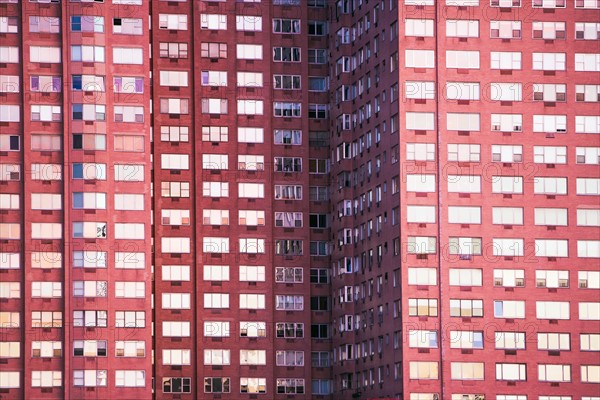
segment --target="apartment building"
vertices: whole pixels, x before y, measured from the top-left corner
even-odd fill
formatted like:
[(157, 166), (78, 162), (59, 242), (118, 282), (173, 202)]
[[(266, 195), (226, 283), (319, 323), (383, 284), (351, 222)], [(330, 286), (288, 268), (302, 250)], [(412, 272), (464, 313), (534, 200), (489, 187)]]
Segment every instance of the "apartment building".
[(209, 1), (201, 0), (0, 0), (0, 397), (48, 399), (125, 398), (189, 399), (236, 398), (468, 400), (597, 400), (600, 381), (600, 201), (600, 0), (338, 0)]
[(400, 234), (403, 258), (401, 278), (403, 374), (404, 399), (492, 399), (501, 400), (598, 399), (600, 368), (598, 353), (600, 307), (599, 298), (600, 255), (599, 208), (600, 58), (599, 36), (600, 2), (552, 0), (428, 1), (401, 1), (399, 85), (402, 91), (400, 158)]

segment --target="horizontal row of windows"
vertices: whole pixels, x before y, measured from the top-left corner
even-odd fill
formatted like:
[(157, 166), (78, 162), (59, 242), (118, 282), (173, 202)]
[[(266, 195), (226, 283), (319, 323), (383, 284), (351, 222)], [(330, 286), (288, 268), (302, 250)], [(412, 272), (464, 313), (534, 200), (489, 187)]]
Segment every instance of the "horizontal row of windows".
[[(535, 311), (537, 320), (567, 320), (571, 319), (570, 307), (570, 302), (546, 301), (536, 301)], [(465, 318), (484, 317), (484, 300), (476, 299), (449, 299), (450, 317), (461, 317)], [(526, 312), (526, 301), (522, 300), (493, 300), (494, 318), (521, 319), (525, 318)], [(429, 298), (410, 298), (408, 301), (408, 308), (409, 316), (438, 316), (438, 300)], [(578, 320), (600, 320), (600, 303), (588, 302), (578, 302)]]
[[(563, 83), (559, 84), (528, 84), (524, 86), (522, 83), (499, 83), (493, 82), (482, 85), (478, 82), (446, 82), (444, 87), (439, 88), (444, 100), (449, 101), (477, 101), (481, 100), (488, 101), (509, 101), (520, 102), (524, 101), (561, 102), (567, 102), (567, 85)], [(436, 90), (434, 81), (406, 81), (405, 86), (405, 96), (409, 99), (435, 99)], [(600, 85), (575, 85), (576, 92), (574, 100), (578, 102), (600, 102)], [(531, 92), (523, 97), (524, 89)]]
[[(108, 370), (91, 370), (73, 370), (73, 386), (94, 387), (108, 387)], [(114, 385), (118, 387), (146, 387), (146, 370), (116, 370)], [(63, 387), (62, 371), (51, 371), (31, 371), (31, 386), (44, 388)], [(275, 392), (279, 394), (305, 394), (305, 378), (277, 378), (275, 384)], [(162, 393), (191, 393), (192, 387), (192, 378), (177, 378), (162, 378)], [(240, 393), (249, 393), (262, 394), (267, 393), (267, 378), (240, 377)], [(205, 377), (204, 382), (204, 393), (231, 393), (231, 378), (225, 377)], [(20, 371), (2, 371), (0, 375), (0, 388), (5, 389), (20, 388)], [(327, 380), (312, 380), (312, 394), (331, 394), (331, 382)]]
[[(542, 226), (568, 226), (568, 208), (533, 208), (534, 225)], [(477, 206), (455, 206), (449, 205), (447, 211), (448, 216), (447, 221), (452, 224), (474, 224), (478, 225), (482, 223), (482, 208)], [(492, 207), (492, 224), (501, 225), (524, 225), (524, 209), (519, 207)], [(407, 205), (407, 223), (436, 223), (436, 215), (437, 209), (435, 206)], [(600, 209), (586, 208), (576, 209), (577, 222), (577, 226), (600, 226)]]
[[(73, 326), (82, 327), (108, 327), (108, 310), (82, 310), (73, 312)], [(63, 328), (63, 313), (59, 311), (32, 311), (30, 323), (35, 328)], [(121, 328), (144, 328), (146, 323), (146, 311), (115, 311), (115, 326)], [(190, 337), (190, 321), (163, 321), (161, 331), (162, 337)], [(275, 324), (275, 338), (304, 338), (304, 323), (284, 322)], [(204, 337), (230, 337), (232, 332), (229, 321), (205, 321), (203, 332)], [(21, 316), (19, 312), (4, 312), (0, 313), (0, 325), (4, 328), (19, 328), (21, 323)], [(258, 296), (262, 296), (263, 302), (266, 294), (240, 294), (240, 308), (249, 309), (256, 309), (260, 301)], [(326, 324), (312, 324), (310, 333), (312, 338), (324, 339), (330, 337), (330, 326)], [(262, 324), (258, 323), (254, 327), (247, 326), (245, 330), (240, 330), (240, 336), (255, 335), (259, 338), (263, 333)]]
[[(124, 152), (144, 152), (146, 139), (143, 135), (113, 133), (113, 151)], [(75, 133), (72, 137), (72, 150), (94, 150), (101, 151), (106, 150), (106, 135), (100, 133), (86, 134)], [(61, 151), (63, 146), (63, 137), (59, 134), (31, 133), (31, 151)], [(303, 144), (303, 134), (301, 130), (283, 129), (274, 129), (273, 134), (273, 145), (293, 145), (298, 146)], [(190, 142), (189, 127), (183, 126), (160, 126), (161, 141), (170, 142)], [(211, 142), (227, 142), (230, 138), (228, 126), (202, 126), (202, 141)], [(237, 127), (237, 140), (241, 143), (264, 143), (264, 128)], [(19, 151), (22, 147), (22, 137), (18, 134), (0, 134), (0, 151)], [(327, 147), (329, 143), (329, 132), (319, 131), (309, 131), (308, 145), (312, 147)]]
[[(531, 70), (550, 71), (562, 71), (566, 70), (567, 58), (567, 53), (533, 52), (532, 57)], [(469, 69), (480, 69), (480, 51), (470, 51), (446, 50), (446, 68)], [(435, 50), (423, 50), (407, 49), (405, 52), (405, 68), (436, 68)], [(490, 52), (490, 69), (521, 69), (522, 57), (522, 52)], [(573, 65), (575, 71), (590, 72), (596, 72), (600, 71), (600, 54), (588, 53), (573, 53)], [(395, 57), (397, 60), (397, 53)]]
[[(567, 164), (568, 146), (533, 146), (532, 151), (533, 160), (535, 164)], [(468, 144), (448, 143), (447, 148), (447, 157), (449, 162), (481, 162), (481, 144)], [(506, 163), (519, 163), (524, 161), (522, 145), (492, 145), (490, 146), (491, 154), (491, 161)], [(406, 153), (405, 160), (410, 161), (436, 161), (436, 150), (438, 146), (433, 143), (406, 143)], [(574, 155), (577, 164), (600, 164), (600, 147), (575, 147)], [(359, 150), (357, 142), (353, 142), (351, 147), (346, 142), (338, 147), (339, 156), (338, 160), (357, 157)], [(397, 162), (399, 157), (398, 147), (392, 147), (392, 163)]]
[[(535, 272), (535, 286), (538, 288), (566, 288), (571, 287), (570, 276), (574, 276), (567, 270), (546, 270), (540, 269)], [(526, 286), (526, 282), (525, 278), (526, 274), (524, 269), (493, 269), (493, 285), (496, 287), (506, 287), (517, 288)], [(478, 269), (468, 269), (450, 269), (449, 274), (449, 282), (450, 286), (483, 286), (482, 276), (484, 271)], [(437, 268), (424, 268), (408, 267), (408, 285), (437, 285)], [(581, 270), (577, 272), (577, 278), (576, 287), (583, 289), (600, 289), (600, 272), (596, 271), (591, 271)], [(355, 297), (359, 290), (355, 288)]]
[[(445, 0), (445, 5), (455, 7), (475, 7), (481, 5), (489, 4), (492, 7), (501, 7), (505, 8), (520, 7), (524, 6), (523, 0), (489, 0), (489, 2), (486, 0)], [(534, 8), (566, 8), (568, 1), (566, 0), (532, 0), (531, 5)], [(596, 0), (575, 0), (573, 3), (575, 9), (581, 8), (586, 9), (596, 9), (600, 8), (600, 3)], [(431, 6), (435, 5), (435, 0), (405, 0), (404, 4), (408, 5)], [(443, 0), (437, 0), (440, 2)]]
[[(523, 238), (494, 238), (489, 242), (483, 243), (482, 238), (472, 237), (449, 237), (448, 243), (443, 250), (447, 252), (451, 255), (463, 255), (468, 256), (485, 254), (486, 256), (505, 257), (523, 257), (525, 253), (525, 246)], [(530, 249), (535, 257), (568, 257), (569, 239), (535, 239), (531, 249), (527, 248), (528, 252)], [(408, 236), (407, 245), (408, 254), (436, 254), (437, 250), (437, 238), (434, 236)], [(600, 258), (600, 241), (596, 240), (577, 240), (577, 256), (581, 258)]]
[[(106, 106), (102, 104), (73, 104), (71, 118), (75, 121), (79, 120), (86, 121), (106, 121)], [(144, 123), (144, 106), (114, 105), (114, 122), (137, 123)], [(31, 121), (52, 122), (61, 122), (63, 117), (62, 107), (51, 105), (31, 105)], [(163, 98), (159, 100), (160, 108), (160, 113), (171, 114), (190, 114), (189, 99), (169, 98)], [(302, 103), (289, 102), (273, 102), (273, 117), (302, 118)], [(228, 99), (201, 99), (201, 112), (205, 114), (229, 114)], [(264, 115), (264, 101), (256, 99), (236, 101), (238, 115)], [(0, 109), (0, 122), (20, 122), (20, 105), (2, 105)], [(329, 109), (329, 104), (308, 104), (307, 117), (313, 119), (328, 119)]]
[[(493, 343), (495, 349), (516, 350), (525, 350), (527, 341), (525, 332), (509, 332), (495, 331), (493, 337), (484, 337), (484, 331), (466, 331), (455, 330), (447, 332), (447, 337), (443, 340), (449, 342), (450, 348), (473, 349), (483, 349), (486, 343)], [(547, 351), (571, 351), (571, 333), (552, 333), (537, 333), (535, 339), (538, 350)], [(410, 348), (438, 348), (439, 344), (438, 331), (434, 330), (413, 330), (408, 332), (408, 343)], [(583, 333), (579, 335), (580, 351), (600, 351), (600, 334)], [(356, 347), (358, 351), (358, 345)]]
[[(450, 380), (484, 380), (485, 362), (450, 362)], [(537, 364), (537, 382), (572, 382), (571, 371), (571, 364)], [(496, 373), (494, 378), (498, 381), (527, 381), (527, 363), (496, 363), (495, 367)], [(438, 363), (426, 361), (409, 361), (409, 379), (439, 379)], [(600, 383), (600, 365), (580, 365), (581, 383)]]
[[(105, 46), (85, 45), (70, 45), (70, 62), (77, 62), (106, 63)], [(112, 64), (119, 65), (142, 65), (145, 61), (143, 48), (135, 47), (112, 47)], [(60, 47), (50, 46), (30, 46), (29, 62), (57, 64), (62, 62), (62, 51)], [(164, 58), (188, 58), (188, 43), (164, 42), (159, 45), (159, 57)], [(272, 47), (272, 61), (277, 62), (301, 62), (302, 49), (298, 47)], [(238, 44), (236, 47), (237, 59), (258, 60), (263, 60), (263, 45), (255, 44)], [(202, 43), (201, 50), (201, 56), (207, 58), (227, 58), (227, 45), (222, 43)], [(20, 47), (0, 46), (0, 62), (18, 64), (20, 60)], [(326, 49), (306, 49), (309, 64), (326, 64), (328, 55)]]
[[(561, 21), (534, 21), (532, 22), (532, 38), (546, 40), (563, 39), (567, 39), (567, 22)], [(445, 23), (445, 37), (473, 38), (480, 38), (480, 20), (474, 19), (469, 20), (451, 19), (447, 19)], [(522, 36), (522, 26), (523, 24), (521, 20), (492, 20), (489, 21), (490, 29), (490, 38), (515, 39), (520, 39)], [(405, 36), (428, 37), (434, 37), (436, 21), (433, 19), (405, 19)], [(595, 40), (600, 39), (600, 24), (593, 22), (574, 22), (574, 39)]]
[[(450, 193), (481, 193), (482, 175), (449, 175), (444, 179), (447, 183), (447, 191)], [(568, 195), (568, 177), (543, 177), (535, 176), (533, 183), (533, 193), (543, 195)], [(520, 176), (493, 176), (483, 180), (491, 182), (492, 193), (505, 194), (520, 194), (524, 193), (524, 177)], [(407, 192), (430, 192), (434, 193), (437, 191), (436, 180), (436, 175), (422, 174), (407, 174), (405, 179)], [(596, 178), (575, 178), (575, 193), (578, 195), (600, 195), (600, 179)]]

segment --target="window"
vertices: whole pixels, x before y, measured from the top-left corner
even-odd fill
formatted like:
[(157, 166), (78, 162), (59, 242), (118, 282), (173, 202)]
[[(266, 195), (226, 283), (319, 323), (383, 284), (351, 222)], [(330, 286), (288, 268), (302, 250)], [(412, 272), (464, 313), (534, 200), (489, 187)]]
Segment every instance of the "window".
[[(30, 46), (30, 62), (45, 63), (61, 63), (61, 47), (39, 46)], [(0, 56), (1, 59), (1, 53)]]
[(19, 63), (19, 47), (0, 46), (0, 62), (5, 63)]
[(286, 338), (290, 339), (297, 338), (304, 338), (304, 323), (295, 323), (276, 323), (276, 338)]
[(491, 64), (491, 69), (512, 70), (520, 70), (521, 68), (522, 56), (520, 52), (491, 52), (490, 56)]
[(589, 334), (582, 333), (580, 336), (580, 343), (581, 351), (600, 351), (600, 334)]
[(107, 287), (108, 289), (107, 281), (73, 281), (73, 297), (106, 297), (108, 292)]
[[(570, 319), (570, 306), (569, 302), (563, 302), (541, 301), (536, 301), (536, 317), (539, 319)], [(536, 275), (536, 282), (537, 280), (537, 273)]]
[(575, 4), (575, 8), (581, 8), (596, 9), (600, 8), (600, 4), (598, 4), (597, 0), (576, 0)]
[(200, 22), (201, 29), (218, 30), (227, 30), (227, 15), (223, 14), (201, 14), (201, 24)]
[[(230, 322), (214, 321), (204, 321), (204, 337), (230, 337)], [(189, 329), (187, 335), (189, 337)]]
[(575, 22), (575, 39), (592, 40), (596, 40), (600, 39), (600, 23), (590, 22)]
[(484, 344), (483, 339), (483, 332), (479, 331), (450, 331), (449, 336), (450, 346), (451, 348), (470, 349), (483, 349)]
[(293, 19), (273, 18), (273, 33), (292, 34), (299, 34), (301, 30), (301, 26), (300, 19)]
[[(38, 358), (39, 357), (45, 358), (56, 357), (62, 357), (62, 341), (33, 341), (31, 345), (32, 347), (32, 357)], [(8, 342), (12, 354), (15, 354), (11, 357), (19, 357), (19, 342), (12, 342)], [(10, 343), (15, 343), (17, 346), (10, 345)], [(14, 351), (16, 346), (16, 353)]]
[(309, 47), (308, 52), (308, 63), (311, 64), (326, 64), (328, 55), (327, 49), (310, 49)]
[(275, 185), (275, 200), (302, 200), (302, 186), (298, 185)]
[(456, 380), (484, 380), (484, 363), (468, 362), (451, 362), (451, 379)]
[(143, 35), (143, 20), (140, 18), (113, 18), (113, 34), (139, 35)]
[(261, 253), (259, 254), (265, 253), (265, 239), (251, 238), (239, 238), (239, 253), (245, 253), (254, 254)]
[(239, 272), (239, 280), (242, 282), (246, 281), (251, 282), (265, 282), (265, 266), (256, 266), (240, 265)]
[(99, 150), (106, 150), (106, 135), (102, 134), (73, 134), (73, 139), (72, 141), (74, 150), (92, 150), (90, 151)]
[[(60, 17), (52, 17), (44, 15), (42, 16), (38, 15), (29, 16), (29, 32), (34, 33), (60, 33)], [(19, 1), (13, 1), (16, 3)]]
[(62, 297), (62, 282), (31, 282), (31, 298), (58, 298)]
[(517, 381), (526, 381), (526, 364), (508, 363), (496, 363), (496, 380)]
[(533, 59), (533, 70), (558, 71), (564, 71), (566, 67), (566, 53), (536, 53), (532, 53)]
[(71, 61), (82, 62), (92, 62), (105, 63), (105, 46), (93, 46), (79, 45), (75, 45), (71, 47)]
[[(162, 181), (161, 184), (161, 196), (166, 197), (171, 197), (178, 198), (180, 197), (185, 198), (190, 197), (190, 191), (189, 182), (166, 182)], [(207, 181), (203, 183), (208, 183)]]
[(505, 300), (503, 301), (494, 301), (494, 318), (508, 318), (510, 319), (515, 318), (525, 318), (525, 301), (519, 301)]
[(9, 299), (13, 298), (17, 299), (21, 297), (20, 290), (20, 282), (0, 282), (0, 298)]
[(204, 393), (230, 393), (230, 378), (212, 377), (204, 377)]
[(117, 328), (121, 328), (125, 327), (130, 328), (145, 328), (145, 311), (116, 311), (115, 316), (115, 323)]
[(596, 321), (600, 320), (600, 303), (596, 302), (597, 303), (587, 302), (580, 302), (579, 305), (579, 319), (582, 320), (596, 320)]
[(434, 55), (434, 50), (411, 50), (407, 49), (405, 52), (405, 68), (434, 68), (435, 64)]
[[(479, 20), (446, 20), (446, 37), (456, 37), (465, 38), (472, 37), (476, 38), (479, 37)], [(433, 36), (433, 27), (431, 27), (432, 34), (426, 36)], [(419, 36), (425, 36), (424, 34)]]
[(162, 387), (163, 393), (191, 393), (191, 378), (178, 378), (172, 377), (174, 378), (162, 378)]
[(276, 303), (275, 310), (298, 311), (304, 309), (304, 299), (302, 295), (276, 295)]
[[(596, 384), (600, 383), (600, 365), (581, 365), (581, 379), (582, 383), (596, 383)], [(563, 367), (569, 367), (568, 365)]]
[(542, 257), (568, 257), (568, 240), (562, 240), (540, 239), (535, 239), (535, 255)]
[(266, 382), (266, 378), (258, 378), (240, 377), (240, 393), (267, 393)]
[(262, 60), (263, 56), (262, 45), (248, 44), (237, 44), (236, 47), (237, 59), (258, 60)]
[(62, 117), (62, 112), (60, 106), (41, 105), (31, 105), (31, 121), (54, 122), (61, 121)]
[(87, 32), (104, 33), (104, 17), (98, 16), (92, 16), (87, 15), (83, 16), (71, 16), (71, 32)]
[(568, 210), (565, 208), (535, 208), (534, 211), (535, 225), (560, 226), (568, 226), (567, 217)]
[[(115, 284), (115, 298), (145, 298), (145, 282), (141, 281), (137, 282), (121, 282), (117, 281)], [(164, 293), (163, 295), (163, 304), (164, 302)]]
[(273, 47), (273, 62), (295, 62), (297, 63), (301, 61), (301, 49), (298, 47)]
[[(62, 81), (61, 77), (57, 76), (51, 76), (32, 75), (30, 78), (30, 86), (32, 91), (36, 92), (57, 93), (62, 91)], [(18, 78), (12, 85), (18, 87)]]
[(264, 184), (256, 183), (238, 183), (238, 198), (264, 198)]
[(501, 332), (497, 331), (495, 334), (495, 349), (507, 349), (512, 350), (525, 349), (525, 332)]
[[(246, 350), (242, 349), (240, 352), (240, 365), (266, 365), (266, 350)], [(243, 379), (245, 378), (240, 378)]]
[[(188, 59), (188, 43), (164, 42), (160, 42), (159, 47), (159, 56), (162, 58), (177, 58)], [(202, 57), (208, 57), (205, 52), (205, 46), (208, 53), (208, 47), (209, 43), (201, 43), (201, 51)], [(225, 49), (225, 57), (226, 55), (226, 46), (224, 43)]]
[(73, 355), (77, 357), (78, 356), (91, 357), (107, 357), (107, 340), (74, 340), (73, 343)]
[(452, 267), (449, 271), (450, 279), (450, 286), (482, 286), (482, 269), (452, 269)]
[(510, 102), (515, 101), (522, 101), (522, 83), (496, 83), (494, 82), (489, 84), (489, 99), (493, 101), (506, 101)]
[(301, 394), (305, 393), (305, 379), (287, 378), (278, 378), (276, 381), (276, 391), (281, 394), (285, 393), (289, 395), (290, 394)]
[(446, 50), (446, 68), (467, 69), (480, 69), (480, 51), (456, 51)]
[(511, 39), (515, 38), (517, 39), (521, 38), (521, 21), (490, 21), (490, 37), (492, 38)]
[(240, 321), (240, 337), (266, 337), (266, 322), (246, 321)]
[(145, 370), (115, 370), (115, 387), (146, 387), (145, 378)]
[(247, 294), (241, 293), (239, 296), (239, 309), (265, 309), (265, 294)]
[(261, 100), (257, 100), (253, 99), (249, 100), (243, 100), (237, 99), (237, 109), (238, 115), (262, 115), (264, 108), (264, 102)]
[(216, 349), (204, 349), (204, 365), (230, 365), (230, 350)]
[(163, 321), (162, 331), (163, 337), (190, 337), (190, 322), (172, 321)]
[(113, 47), (113, 63), (116, 64), (141, 65), (145, 61), (144, 53), (142, 48), (125, 47)]
[(479, 83), (469, 82), (447, 82), (446, 87), (445, 98), (448, 100), (480, 100), (480, 87)]
[(600, 134), (600, 116), (576, 116), (576, 133), (593, 134)]
[(261, 210), (239, 210), (238, 215), (238, 222), (240, 226), (246, 225), (247, 226), (265, 226), (265, 211)]
[(434, 37), (434, 20), (430, 19), (405, 19), (405, 36), (430, 37)]
[[(228, 154), (202, 154), (202, 168), (206, 170), (228, 170)], [(186, 170), (189, 166), (185, 168)], [(186, 158), (187, 161), (187, 155)]]
[(534, 21), (532, 29), (533, 33), (533, 38), (536, 39), (552, 40), (557, 39), (566, 39), (566, 33), (565, 22), (540, 22)]
[(564, 8), (566, 4), (566, 0), (533, 0), (532, 5), (533, 8)]
[(433, 299), (422, 298), (420, 299), (409, 299), (408, 302), (409, 312), (409, 316), (421, 316), (428, 317), (426, 316), (436, 317), (438, 314), (438, 299)]
[[(20, 324), (20, 316), (19, 312), (12, 312), (0, 311), (0, 327), (5, 328), (19, 328)], [(33, 327), (42, 327), (41, 323), (42, 319), (41, 312), (32, 312), (32, 317), (36, 317), (35, 318)], [(56, 327), (62, 327), (62, 313), (58, 312), (56, 316)], [(47, 327), (53, 327), (52, 312), (50, 312), (49, 319), (48, 323), (44, 318)]]
[(62, 387), (62, 371), (32, 371), (31, 378), (31, 386), (34, 387), (50, 388), (53, 387)]
[(174, 30), (187, 30), (187, 15), (183, 14), (159, 14), (159, 29)]
[(297, 118), (301, 117), (301, 103), (285, 102), (273, 102), (274, 110), (274, 117), (293, 117)]
[(426, 379), (428, 380), (433, 379), (438, 380), (438, 362), (418, 361), (409, 361), (409, 379)]
[(600, 72), (600, 54), (591, 54), (575, 53), (575, 71), (598, 72)]
[[(208, 197), (228, 197), (229, 193), (229, 182), (203, 182), (203, 196)], [(189, 197), (189, 183), (187, 183), (187, 196), (184, 197)]]
[(538, 380), (541, 382), (571, 382), (571, 365), (551, 364), (538, 364)]
[(85, 370), (73, 370), (73, 386), (83, 386), (88, 387), (103, 386), (107, 386), (107, 375), (108, 375), (106, 370), (87, 369)]
[(84, 311), (73, 311), (73, 326), (80, 327), (107, 327), (108, 313), (104, 310), (86, 310)]
[(600, 272), (596, 271), (578, 271), (578, 287), (582, 289), (596, 289), (600, 288)]
[[(106, 106), (101, 104), (73, 104), (72, 109), (72, 120), (97, 121), (106, 121)], [(115, 112), (121, 111), (123, 107), (121, 106), (115, 106)], [(127, 107), (133, 109), (138, 107)], [(143, 111), (143, 107), (139, 107)], [(117, 118), (115, 114), (115, 119)]]
[[(107, 252), (83, 251), (73, 251), (73, 267), (78, 268), (106, 268), (107, 264)], [(45, 263), (40, 260), (40, 267), (44, 267)], [(60, 265), (60, 260), (58, 260), (58, 265)]]
[(278, 350), (280, 351), (276, 351), (276, 366), (304, 366), (304, 351), (282, 350)]
[(570, 351), (570, 334), (566, 333), (537, 333), (537, 344), (538, 350), (559, 351)]
[(437, 331), (433, 330), (411, 330), (408, 332), (409, 338), (409, 347), (414, 348), (438, 348), (438, 338)]
[(236, 31), (262, 31), (262, 16), (244, 15), (236, 15)]
[(203, 244), (203, 251), (206, 253), (229, 253), (229, 239), (221, 237), (204, 237)]
[(454, 299), (450, 299), (450, 316), (455, 317), (483, 317), (483, 300)]

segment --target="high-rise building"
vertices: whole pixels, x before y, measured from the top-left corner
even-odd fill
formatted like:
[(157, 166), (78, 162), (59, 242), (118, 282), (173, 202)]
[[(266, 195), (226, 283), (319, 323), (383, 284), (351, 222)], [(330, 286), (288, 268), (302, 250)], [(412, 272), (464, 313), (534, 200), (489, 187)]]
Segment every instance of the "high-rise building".
[(241, 399), (600, 400), (600, 0), (186, 0), (0, 0), (0, 399)]

